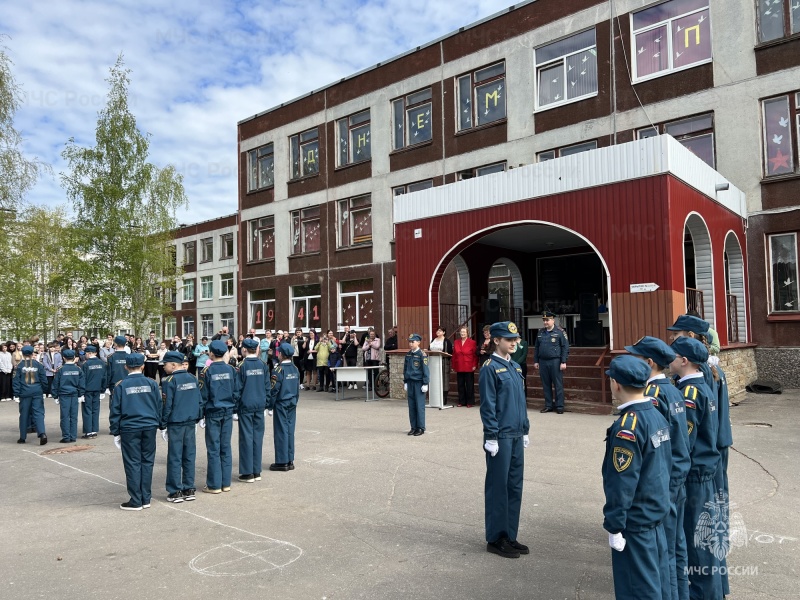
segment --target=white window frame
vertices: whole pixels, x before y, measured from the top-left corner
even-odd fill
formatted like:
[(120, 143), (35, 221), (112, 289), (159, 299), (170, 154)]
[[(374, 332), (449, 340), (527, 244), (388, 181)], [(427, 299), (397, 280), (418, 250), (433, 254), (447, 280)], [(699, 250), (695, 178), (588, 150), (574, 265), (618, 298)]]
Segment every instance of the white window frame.
[(215, 334), (214, 327), (214, 314), (200, 314), (201, 332), (201, 337), (208, 337), (209, 341)]
[[(507, 120), (509, 107), (507, 95), (503, 96), (505, 111), (504, 117), (477, 125), (479, 109), (476, 109), (478, 96), (478, 89), (496, 81), (503, 80), (503, 91), (507, 94), (508, 74), (506, 60), (500, 60), (455, 77), (455, 100), (456, 104), (455, 117), (455, 129), (456, 133), (464, 132), (493, 125)], [(470, 95), (470, 110), (469, 125), (462, 128), (460, 119), (461, 103), (461, 81), (469, 77)], [(499, 65), (503, 65), (502, 75), (490, 76), (480, 82), (475, 81), (477, 74), (493, 68)]]
[[(273, 142), (252, 150), (247, 153), (248, 161), (248, 193), (274, 187), (274, 147)], [(270, 170), (272, 174), (272, 181), (262, 181), (260, 164), (263, 160), (267, 160), (271, 157), (272, 161), (272, 167)]]
[[(291, 245), (291, 256), (298, 256), (308, 254), (314, 254), (322, 251), (321, 236), (321, 206), (317, 205), (289, 212), (290, 221)], [(306, 240), (305, 229), (308, 223), (312, 222), (316, 220), (320, 229), (318, 233), (320, 248), (316, 250), (308, 250), (306, 247)], [(299, 252), (295, 252), (295, 237), (299, 235), (300, 248)], [(306, 215), (306, 211), (312, 211), (316, 208), (317, 212), (316, 217), (310, 217)], [(295, 214), (299, 214), (298, 230), (295, 230)]]
[[(337, 316), (337, 321), (342, 321), (342, 308), (347, 298), (354, 298), (356, 302), (356, 324), (350, 324), (351, 329), (357, 329), (362, 330), (370, 327), (374, 327), (374, 323), (361, 323), (360, 306), (360, 296), (370, 294), (374, 295), (374, 279), (373, 282), (373, 289), (368, 291), (342, 293), (342, 284), (348, 282), (339, 282), (337, 286), (338, 295)], [(375, 316), (376, 312), (373, 308), (373, 316)]]
[[(321, 144), (319, 132), (319, 127), (313, 127), (290, 137), (290, 168), (291, 180), (296, 180), (319, 175), (321, 170), (320, 163), (320, 156)], [(306, 148), (316, 143), (317, 152), (315, 159), (316, 171), (312, 171), (306, 172), (304, 165), (303, 158), (308, 152)], [(297, 162), (297, 171), (295, 171), (295, 162)], [(309, 137), (313, 132), (313, 136)]]
[[(213, 261), (214, 249), (214, 245), (213, 236), (200, 239), (200, 243), (201, 257), (200, 264), (208, 263)], [(209, 248), (209, 240), (210, 242), (209, 256), (206, 256), (206, 249)]]
[[(371, 232), (369, 239), (358, 243), (354, 242), (354, 219), (352, 215), (354, 211), (358, 214), (367, 211), (370, 213), (370, 229), (372, 229), (372, 211), (371, 194), (364, 194), (356, 196), (338, 201), (337, 206), (337, 232), (338, 248), (350, 248), (371, 245), (373, 240)], [(368, 198), (369, 202), (369, 206), (364, 206), (353, 209), (352, 205), (354, 201), (363, 199)], [(348, 244), (343, 243), (342, 227), (348, 227)], [(342, 210), (348, 211), (348, 217), (345, 224), (342, 223)]]
[(400, 186), (392, 187), (393, 197), (396, 197), (401, 195), (435, 187), (433, 179), (427, 179)]
[[(250, 234), (248, 246), (248, 256), (250, 261), (273, 260), (275, 259), (274, 255), (267, 257), (263, 256), (263, 237), (267, 232), (271, 232), (273, 239), (273, 253), (275, 250), (274, 238), (275, 232), (274, 215), (269, 215), (249, 221), (249, 228)], [(253, 252), (253, 243), (257, 241), (257, 252)]]
[(182, 326), (183, 338), (187, 338), (190, 334), (194, 336), (195, 334), (195, 321), (193, 316), (186, 316), (182, 318)]
[[(226, 273), (220, 274), (220, 299), (225, 298), (234, 298), (234, 273)], [(230, 293), (226, 295), (225, 290), (226, 284), (229, 284), (230, 288)]]
[[(372, 157), (371, 152), (371, 118), (370, 109), (368, 108), (336, 121), (337, 138), (336, 153), (337, 167), (343, 167), (359, 163), (371, 161)], [(357, 158), (357, 152), (354, 156), (351, 133), (361, 129), (365, 129), (365, 138), (369, 146), (370, 153), (368, 157), (364, 158)], [(347, 161), (342, 163), (341, 150), (341, 144), (343, 138), (346, 144)], [(366, 115), (366, 119), (353, 124), (350, 122), (363, 116)]]
[(768, 251), (768, 267), (767, 271), (768, 283), (768, 314), (783, 313), (796, 313), (800, 311), (800, 306), (796, 307), (792, 310), (780, 310), (775, 308), (774, 303), (774, 281), (773, 272), (772, 239), (774, 237), (791, 236), (795, 253), (795, 282), (800, 281), (800, 256), (798, 256), (797, 236), (797, 232), (784, 232), (782, 233), (767, 234), (766, 238)]
[(201, 276), (200, 279), (201, 286), (200, 301), (213, 300), (213, 276)]
[[(429, 119), (433, 120), (432, 96), (432, 88), (428, 87), (403, 96), (392, 101), (393, 140), (392, 151), (398, 151), (421, 144), (427, 144), (432, 142), (433, 138), (433, 123), (431, 123), (431, 138), (420, 142), (413, 142), (409, 139), (408, 112), (427, 107)], [(415, 96), (423, 95), (427, 93), (428, 97), (411, 103)], [(402, 116), (402, 122), (398, 122), (398, 106)]]
[[(230, 233), (220, 234), (220, 253), (219, 260), (229, 260), (234, 258), (236, 250), (235, 243), (235, 237), (233, 232), (228, 232)], [(231, 250), (230, 254), (226, 254), (226, 248), (229, 242), (230, 244)]]
[[(309, 331), (309, 300), (319, 299), (320, 313), (322, 312), (321, 303), (321, 285), (320, 287), (320, 295), (298, 296), (293, 296), (295, 286), (290, 287), (290, 308), (291, 312), (290, 321), (290, 329), (293, 330), (300, 327), (303, 331)], [(301, 301), (305, 301), (304, 316), (304, 324), (300, 325), (295, 325), (295, 303)], [(321, 326), (314, 329), (321, 329), (322, 315), (317, 315)]]
[(177, 330), (177, 320), (174, 316), (170, 316), (165, 318), (164, 327), (164, 335), (165, 339), (171, 339), (175, 337)]
[[(562, 151), (569, 150), (585, 145), (587, 146), (593, 143), (594, 147), (583, 151), (583, 152), (596, 150), (598, 147), (596, 138), (595, 140), (589, 140), (554, 149), (544, 151), (536, 153), (536, 162), (544, 162), (547, 160), (554, 160), (562, 157)], [(582, 152), (574, 152), (565, 156), (571, 156)], [(550, 154), (554, 155), (549, 158), (545, 158), (545, 156)]]
[(195, 290), (195, 279), (184, 279), (182, 283), (182, 302), (194, 302), (196, 297)]
[[(253, 299), (254, 292), (271, 291), (274, 296), (275, 289), (268, 289), (266, 290), (251, 290), (248, 294), (249, 299), (248, 306), (248, 326), (252, 326), (256, 310), (262, 309), (262, 323), (265, 325), (267, 321), (267, 313), (271, 310), (274, 318), (277, 323), (276, 314), (276, 298), (262, 299)], [(267, 330), (263, 326), (259, 328), (253, 327), (257, 333), (263, 334)]]
[[(598, 89), (594, 92), (575, 97), (571, 99), (567, 99), (566, 88), (567, 83), (566, 70), (567, 58), (588, 51), (595, 50), (595, 59), (597, 55), (596, 27), (592, 27), (595, 31), (595, 43), (582, 49), (571, 52), (542, 63), (536, 63), (536, 49), (534, 49), (534, 71), (535, 75), (534, 84), (534, 94), (535, 108), (534, 112), (542, 112), (557, 107), (562, 106), (594, 97), (596, 97), (599, 93), (599, 71), (597, 84)], [(564, 85), (565, 94), (563, 100), (543, 105), (539, 105), (539, 96), (540, 70), (548, 68), (558, 63), (561, 62), (563, 67)], [(589, 31), (589, 28), (573, 34), (538, 47), (541, 48)]]
[(220, 313), (220, 328), (228, 327), (229, 333), (232, 335), (235, 330), (235, 312), (228, 312), (224, 313)]

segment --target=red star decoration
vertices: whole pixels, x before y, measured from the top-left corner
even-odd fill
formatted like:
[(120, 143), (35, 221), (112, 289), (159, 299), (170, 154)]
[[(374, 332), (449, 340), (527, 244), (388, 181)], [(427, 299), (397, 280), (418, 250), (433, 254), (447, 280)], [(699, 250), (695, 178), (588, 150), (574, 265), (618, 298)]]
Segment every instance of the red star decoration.
[(772, 171), (775, 172), (781, 167), (782, 167), (788, 170), (790, 169), (789, 164), (788, 165), (791, 155), (789, 154), (785, 156), (779, 148), (775, 157), (768, 159), (772, 166)]

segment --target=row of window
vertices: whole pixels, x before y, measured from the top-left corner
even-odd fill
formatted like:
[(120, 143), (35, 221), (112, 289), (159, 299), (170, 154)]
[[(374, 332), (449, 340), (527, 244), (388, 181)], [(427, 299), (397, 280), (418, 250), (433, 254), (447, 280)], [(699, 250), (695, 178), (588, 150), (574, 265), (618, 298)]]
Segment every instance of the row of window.
[[(219, 260), (230, 259), (234, 257), (234, 233), (227, 233), (220, 236), (220, 253)], [(200, 263), (206, 263), (214, 261), (214, 237), (210, 237), (199, 240), (201, 256)], [(192, 265), (196, 264), (197, 247), (197, 242), (193, 241), (184, 243), (184, 265)]]
[(767, 249), (769, 256), (771, 292), (770, 313), (791, 312), (797, 312), (800, 308), (798, 301), (798, 279), (800, 275), (798, 268), (798, 236), (797, 232), (768, 235)]
[[(200, 341), (202, 337), (206, 337), (210, 340), (219, 330), (215, 327), (214, 314), (200, 314), (200, 335), (196, 336), (195, 321), (194, 316), (186, 316), (182, 317), (181, 330), (183, 339), (190, 335), (195, 336), (196, 341)], [(235, 318), (233, 312), (220, 313), (219, 329), (224, 327), (228, 327), (229, 332), (235, 332)], [(178, 325), (176, 317), (167, 317), (165, 321), (165, 339), (172, 339), (178, 332)]]
[[(233, 298), (234, 294), (234, 276), (232, 272), (219, 275), (220, 292), (219, 299)], [(214, 300), (214, 275), (200, 277), (200, 301)], [(182, 302), (194, 302), (196, 297), (195, 288), (195, 279), (184, 279), (182, 283)]]

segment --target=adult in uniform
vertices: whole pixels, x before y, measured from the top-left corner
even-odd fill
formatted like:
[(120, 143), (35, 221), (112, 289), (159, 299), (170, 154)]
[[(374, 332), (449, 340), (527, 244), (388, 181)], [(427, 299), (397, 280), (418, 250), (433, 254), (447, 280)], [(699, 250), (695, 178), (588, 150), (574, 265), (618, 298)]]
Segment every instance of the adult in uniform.
[(487, 551), (506, 558), (518, 558), (522, 554), (529, 554), (529, 548), (517, 541), (523, 485), (524, 463), (524, 450), (529, 444), (528, 432), (530, 427), (524, 393), (524, 382), (520, 367), (510, 359), (519, 338), (517, 327), (512, 321), (494, 323), (489, 329), (496, 350), (482, 365), (479, 376), (480, 408), (483, 431), (486, 466), (485, 491), (485, 535), (487, 543)]
[(60, 408), (60, 424), (62, 435), (61, 443), (69, 443), (77, 441), (77, 424), (79, 404), (85, 400), (85, 378), (83, 370), (75, 364), (75, 350), (65, 349), (61, 352), (63, 360), (62, 366), (56, 373), (52, 384), (51, 393), (56, 403)]
[(691, 463), (685, 405), (681, 394), (664, 372), (677, 356), (664, 341), (654, 337), (645, 336), (631, 346), (624, 347), (627, 351), (645, 361), (651, 370), (645, 390), (645, 396), (650, 397), (654, 406), (669, 423), (671, 443), (672, 458), (669, 487), (670, 497), (670, 511), (664, 522), (669, 557), (671, 593), (672, 600), (688, 600), (687, 554), (685, 533), (683, 529), (684, 510), (686, 498), (685, 482)]
[(274, 410), (273, 423), (275, 462), (269, 466), (271, 471), (287, 471), (294, 470), (294, 440), (296, 421), (296, 409), (299, 397), (299, 373), (291, 360), (295, 349), (289, 343), (283, 342), (278, 348), (278, 356), (280, 363), (273, 369), (271, 377), (271, 387), (268, 399), (268, 410)]
[(16, 374), (12, 381), (14, 397), (15, 401), (19, 403), (20, 418), (19, 422), (20, 436), (17, 443), (26, 443), (27, 434), (31, 420), (35, 421), (35, 429), (40, 441), (40, 445), (45, 445), (47, 441), (44, 422), (44, 408), (43, 395), (48, 383), (44, 367), (33, 358), (34, 348), (29, 345), (24, 345), (21, 351), (22, 359), (16, 366)]
[(121, 335), (114, 338), (115, 351), (107, 357), (107, 374), (105, 386), (105, 392), (110, 402), (111, 396), (111, 390), (121, 381), (126, 378), (128, 372), (126, 369), (126, 357), (131, 353), (127, 346), (127, 342), (126, 337)]
[(421, 335), (414, 333), (408, 337), (410, 349), (405, 357), (403, 374), (404, 388), (406, 392), (409, 409), (410, 429), (407, 435), (419, 436), (425, 433), (425, 400), (430, 378), (427, 355), (420, 349)]
[[(545, 407), (539, 412), (546, 413), (556, 411), (558, 415), (564, 413), (563, 372), (566, 368), (569, 351), (569, 343), (566, 332), (562, 328), (555, 325), (555, 314), (549, 311), (544, 311), (542, 316), (544, 327), (539, 329), (535, 343), (534, 352), (534, 368), (539, 369), (544, 389)], [(553, 396), (553, 387), (555, 391), (555, 400)]]
[(268, 383), (269, 379), (267, 366), (258, 358), (259, 342), (251, 338), (245, 338), (242, 343), (245, 354), (245, 358), (239, 368), (238, 376), (241, 393), (237, 409), (239, 436), (239, 481), (249, 483), (261, 480), (263, 445), (265, 430), (265, 414), (267, 403)]
[(606, 373), (611, 379), (612, 398), (619, 409), (619, 417), (607, 431), (606, 448), (602, 469), (605, 498), (603, 527), (609, 533), (609, 544), (612, 549), (612, 566), (616, 598), (628, 600), (669, 600), (671, 596), (667, 543), (663, 523), (669, 512), (669, 486), (671, 455), (669, 424), (643, 393), (652, 369), (637, 357), (625, 355), (613, 359)]
[(84, 401), (82, 405), (82, 420), (84, 433), (81, 439), (89, 439), (97, 437), (99, 426), (100, 393), (106, 388), (107, 370), (106, 362), (97, 357), (97, 346), (89, 345), (86, 349), (87, 361), (82, 365), (85, 381), (85, 388)]

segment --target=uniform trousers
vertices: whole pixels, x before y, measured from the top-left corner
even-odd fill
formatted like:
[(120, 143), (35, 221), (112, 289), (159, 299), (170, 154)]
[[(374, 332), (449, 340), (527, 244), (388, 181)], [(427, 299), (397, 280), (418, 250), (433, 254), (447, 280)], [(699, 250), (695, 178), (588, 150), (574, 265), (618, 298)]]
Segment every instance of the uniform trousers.
[[(563, 375), (560, 369), (561, 362), (559, 357), (552, 359), (539, 359), (539, 368), (542, 381), (545, 400), (545, 407), (548, 408), (564, 409)], [(555, 388), (555, 400), (553, 397), (553, 388)]]
[(205, 438), (207, 451), (207, 471), (206, 486), (210, 489), (220, 489), (224, 487), (230, 487), (232, 472), (231, 438), (232, 434), (232, 410), (224, 410), (206, 414)]
[(120, 435), (122, 459), (126, 476), (127, 491), (130, 497), (130, 503), (135, 507), (151, 503), (152, 474), (156, 451), (156, 427), (131, 431), (122, 431)]
[(651, 529), (635, 532), (624, 530), (623, 536), (627, 542), (622, 552), (611, 549), (612, 559), (612, 568), (616, 600), (670, 600), (672, 593), (669, 574), (669, 561), (666, 536), (663, 525), (660, 523)]
[(168, 424), (168, 444), (166, 490), (171, 494), (195, 488), (196, 438), (196, 426), (194, 422), (176, 423)]
[(425, 393), (421, 391), (422, 381), (407, 381), (407, 397), (409, 409), (410, 429), (425, 429)]
[(19, 405), (20, 421), (19, 419), (20, 439), (26, 440), (27, 430), (30, 425), (31, 421), (35, 422), (36, 433), (40, 436), (45, 434), (44, 415), (44, 403), (42, 395), (38, 394), (33, 397), (21, 397)]
[(685, 479), (671, 479), (669, 488), (670, 498), (669, 512), (663, 521), (667, 543), (667, 547), (669, 560), (671, 595), (672, 600), (688, 600), (688, 593), (687, 554), (685, 533), (683, 528), (685, 504), (686, 500)]
[(499, 452), (493, 457), (486, 451), (485, 504), (485, 529), (487, 542), (494, 542), (504, 538), (515, 541), (517, 537), (523, 488), (524, 458), (523, 437), (519, 437), (498, 439)]
[(719, 600), (722, 596), (722, 586), (719, 568), (719, 561), (701, 539), (696, 539), (696, 532), (700, 531), (701, 520), (704, 512), (710, 512), (705, 503), (715, 502), (715, 491), (714, 474), (689, 474), (686, 481), (686, 501), (684, 519), (684, 529), (687, 542), (687, 549), (689, 589), (689, 596), (691, 600)]
[(275, 450), (275, 462), (278, 464), (286, 464), (294, 461), (295, 446), (296, 404), (289, 402), (277, 401), (274, 407), (273, 422), (274, 450)]
[(263, 410), (250, 411), (244, 412), (240, 410), (238, 422), (239, 436), (239, 474), (244, 475), (261, 473), (262, 467), (263, 441), (265, 432), (265, 419)]
[(97, 433), (99, 430), (100, 391), (86, 391), (84, 398), (85, 400), (82, 406), (82, 416), (83, 430), (84, 434), (93, 433)]
[[(727, 472), (729, 456), (729, 447), (720, 448), (720, 462), (714, 478), (715, 487), (719, 496), (718, 501), (723, 502), (727, 506), (729, 503), (729, 498), (728, 477)], [(729, 580), (727, 570), (727, 557), (723, 557), (720, 561), (720, 570), (722, 590), (724, 595), (730, 595)], [(724, 518), (724, 531), (730, 533), (729, 516), (729, 509), (721, 513)]]
[(60, 422), (60, 426), (63, 439), (74, 441), (77, 439), (78, 402), (78, 396), (59, 396)]

